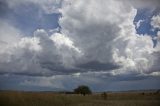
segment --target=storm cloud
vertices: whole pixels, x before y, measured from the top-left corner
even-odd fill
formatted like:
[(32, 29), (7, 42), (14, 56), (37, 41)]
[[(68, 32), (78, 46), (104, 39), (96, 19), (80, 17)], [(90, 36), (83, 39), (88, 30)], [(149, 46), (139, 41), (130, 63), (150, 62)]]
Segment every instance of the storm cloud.
[[(91, 85), (94, 83), (101, 85), (103, 80), (109, 82), (123, 80), (131, 81), (142, 80), (156, 77), (160, 75), (160, 69), (159, 65), (160, 59), (159, 31), (157, 33), (155, 37), (149, 34), (138, 34), (136, 31), (137, 26), (135, 26), (134, 20), (139, 9), (146, 8), (151, 8), (153, 11), (153, 5), (160, 6), (158, 5), (158, 0), (152, 2), (148, 1), (144, 3), (143, 0), (136, 1), (122, 0), (54, 0), (47, 0), (48, 2), (41, 0), (22, 0), (24, 1), (14, 0), (10, 1), (8, 0), (5, 2), (0, 2), (0, 9), (2, 16), (5, 12), (5, 8), (3, 4), (7, 5), (8, 9), (17, 9), (13, 11), (18, 11), (17, 7), (24, 5), (30, 5), (38, 7), (43, 14), (61, 14), (57, 23), (59, 24), (57, 28), (49, 29), (37, 28), (32, 35), (27, 36), (19, 29), (14, 26), (11, 21), (0, 17), (0, 74), (4, 77), (9, 75), (18, 76), (24, 76), (29, 78), (22, 78), (23, 80), (20, 85), (50, 86), (55, 83), (55, 88), (63, 89), (67, 86), (65, 80), (71, 81), (73, 79), (76, 81), (71, 82), (74, 86), (84, 82)], [(151, 22), (152, 30), (159, 30), (159, 14), (155, 16), (151, 17)], [(158, 42), (154, 48), (153, 40)]]

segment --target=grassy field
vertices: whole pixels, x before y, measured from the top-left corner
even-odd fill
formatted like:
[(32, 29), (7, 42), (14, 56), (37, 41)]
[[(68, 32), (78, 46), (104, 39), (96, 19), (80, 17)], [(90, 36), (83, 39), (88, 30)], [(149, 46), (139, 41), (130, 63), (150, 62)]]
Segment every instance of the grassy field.
[(88, 95), (84, 96), (76, 94), (64, 94), (49, 92), (24, 92), (6, 91), (0, 91), (0, 106), (160, 106), (160, 93), (151, 92), (149, 93), (131, 92), (127, 93), (107, 93), (107, 96), (104, 97), (104, 95), (100, 94), (101, 93), (97, 94)]

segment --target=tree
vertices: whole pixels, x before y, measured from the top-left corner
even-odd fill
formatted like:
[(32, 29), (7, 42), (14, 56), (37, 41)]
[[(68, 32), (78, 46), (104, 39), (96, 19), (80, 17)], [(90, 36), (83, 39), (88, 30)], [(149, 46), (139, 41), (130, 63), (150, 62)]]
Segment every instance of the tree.
[(74, 93), (79, 94), (81, 94), (85, 96), (87, 94), (91, 94), (92, 93), (89, 87), (84, 85), (80, 85), (82, 86), (78, 86), (75, 90), (74, 88)]

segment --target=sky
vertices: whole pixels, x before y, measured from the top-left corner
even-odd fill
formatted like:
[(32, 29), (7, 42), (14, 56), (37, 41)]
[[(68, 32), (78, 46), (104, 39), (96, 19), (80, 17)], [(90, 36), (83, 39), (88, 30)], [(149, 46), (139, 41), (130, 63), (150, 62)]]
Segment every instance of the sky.
[(13, 90), (36, 91), (62, 91), (66, 90), (71, 91), (79, 85), (87, 85), (94, 91), (116, 91), (135, 90), (160, 89), (160, 19), (160, 0), (77, 0), (0, 0), (0, 90)]

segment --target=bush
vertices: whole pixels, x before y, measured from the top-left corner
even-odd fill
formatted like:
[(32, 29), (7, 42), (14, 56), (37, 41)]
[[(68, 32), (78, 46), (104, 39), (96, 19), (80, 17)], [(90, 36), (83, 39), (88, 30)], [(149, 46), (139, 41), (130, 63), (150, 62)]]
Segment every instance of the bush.
[(81, 94), (85, 96), (87, 94), (91, 94), (92, 93), (89, 87), (84, 85), (80, 85), (82, 86), (78, 86), (75, 90), (74, 88), (74, 93), (79, 94)]

